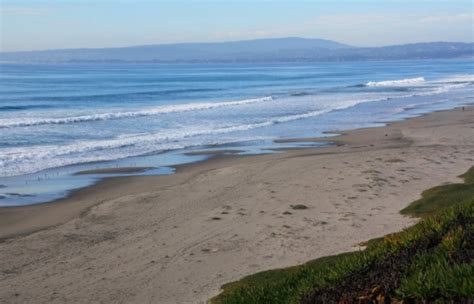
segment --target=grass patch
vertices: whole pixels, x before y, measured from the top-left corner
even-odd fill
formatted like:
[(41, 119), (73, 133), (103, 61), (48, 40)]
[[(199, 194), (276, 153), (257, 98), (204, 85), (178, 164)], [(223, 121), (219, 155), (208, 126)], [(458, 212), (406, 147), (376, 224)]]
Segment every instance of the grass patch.
[(474, 167), (471, 167), (466, 173), (460, 176), (460, 177), (464, 179), (464, 183), (443, 185), (444, 186), (438, 186), (427, 190), (422, 193), (422, 198), (412, 203), (401, 211), (402, 214), (407, 215), (411, 215), (417, 217), (427, 217), (441, 210), (463, 202), (474, 197)]
[[(355, 253), (344, 253), (339, 255), (324, 257), (310, 261), (305, 264), (291, 267), (260, 272), (246, 277), (238, 281), (226, 284), (222, 286), (222, 293), (210, 301), (212, 303), (287, 303), (283, 300), (291, 298), (298, 289), (298, 285), (302, 283), (305, 279), (307, 272), (313, 269), (328, 270)], [(275, 297), (282, 301), (274, 302)]]
[(368, 241), (366, 250), (320, 258), (298, 266), (261, 272), (223, 286), (223, 292), (211, 300), (212, 303), (391, 303), (403, 302), (408, 303), (426, 302), (453, 303), (468, 303), (474, 292), (474, 191), (474, 167), (463, 176), (465, 183), (435, 187), (424, 192), (422, 198), (403, 210), (403, 213), (423, 217), (419, 223), (399, 233), (391, 234), (379, 239)]

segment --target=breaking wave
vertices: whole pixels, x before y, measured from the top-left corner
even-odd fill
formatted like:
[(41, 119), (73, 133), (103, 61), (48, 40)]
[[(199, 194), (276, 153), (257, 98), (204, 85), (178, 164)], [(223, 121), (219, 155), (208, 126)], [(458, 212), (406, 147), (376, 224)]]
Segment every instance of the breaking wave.
[(425, 82), (425, 78), (421, 77), (416, 77), (418, 78), (411, 78), (396, 80), (392, 80), (380, 81), (376, 82), (372, 81), (365, 84), (365, 86), (372, 87), (381, 87), (400, 86), (415, 85), (420, 84)]
[[(190, 146), (189, 142), (192, 138), (200, 136), (210, 136), (229, 133), (246, 131), (318, 116), (333, 111), (345, 109), (361, 103), (375, 101), (374, 99), (357, 99), (349, 101), (342, 101), (334, 103), (326, 108), (288, 115), (278, 116), (247, 124), (223, 125), (212, 127), (190, 127), (171, 131), (121, 136), (109, 140), (79, 141), (63, 146), (38, 146), (27, 149), (18, 147), (3, 149), (3, 158), (0, 162), (0, 175), (7, 176), (34, 172), (51, 167), (61, 166), (86, 162), (111, 160), (156, 152), (160, 150), (184, 148)], [(11, 164), (16, 164), (12, 169)]]
[(0, 120), (0, 128), (23, 127), (56, 124), (65, 124), (85, 122), (109, 120), (127, 118), (150, 116), (162, 114), (182, 112), (205, 110), (225, 107), (236, 106), (272, 101), (274, 99), (270, 96), (265, 97), (235, 101), (210, 103), (198, 103), (178, 104), (162, 106), (135, 111), (116, 112), (95, 114), (57, 118), (33, 118), (17, 120), (19, 119), (8, 119)]

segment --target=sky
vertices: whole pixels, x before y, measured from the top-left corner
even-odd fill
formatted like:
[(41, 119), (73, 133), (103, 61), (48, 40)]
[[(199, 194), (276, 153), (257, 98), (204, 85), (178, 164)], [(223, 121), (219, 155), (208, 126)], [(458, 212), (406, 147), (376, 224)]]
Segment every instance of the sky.
[(376, 46), (433, 41), (473, 42), (474, 38), (473, 0), (320, 0), (246, 0), (236, 1), (214, 0), (177, 0), (171, 1), (127, 0), (0, 0), (0, 51), (17, 51), (51, 49), (116, 47), (149, 44), (223, 41), (280, 37), (299, 37), (328, 39), (356, 46)]

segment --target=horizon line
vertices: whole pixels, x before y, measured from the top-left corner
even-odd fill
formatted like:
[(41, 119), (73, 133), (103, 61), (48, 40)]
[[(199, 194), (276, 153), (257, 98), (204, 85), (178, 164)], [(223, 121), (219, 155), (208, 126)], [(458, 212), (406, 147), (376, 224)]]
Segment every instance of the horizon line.
[(309, 40), (318, 40), (334, 42), (353, 48), (376, 48), (394, 46), (410, 45), (424, 43), (460, 43), (473, 44), (474, 41), (447, 41), (443, 40), (431, 41), (424, 41), (404, 43), (375, 46), (357, 46), (334, 40), (322, 38), (295, 36), (285, 36), (281, 37), (269, 37), (248, 39), (217, 41), (200, 41), (178, 42), (150, 43), (152, 44), (138, 44), (122, 46), (100, 47), (79, 47), (61, 48), (39, 49), (28, 50), (6, 51), (0, 50), (0, 53), (24, 53), (33, 52), (54, 51), (77, 50), (90, 50), (113, 49), (132, 48), (136, 47), (159, 46), (179, 45), (194, 44), (218, 44), (253, 41), (268, 40), (294, 39)]

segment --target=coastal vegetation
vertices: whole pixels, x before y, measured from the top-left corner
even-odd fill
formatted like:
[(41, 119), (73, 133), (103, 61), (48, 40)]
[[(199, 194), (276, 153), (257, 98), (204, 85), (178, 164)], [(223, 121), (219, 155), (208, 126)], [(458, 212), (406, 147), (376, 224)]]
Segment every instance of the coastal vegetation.
[(224, 285), (222, 293), (210, 301), (215, 304), (252, 303), (469, 303), (474, 294), (474, 166), (462, 176), (464, 183), (442, 185), (423, 192), (422, 197), (401, 211), (402, 214), (419, 217), (421, 221), (415, 225), (400, 232), (366, 242), (367, 246), (364, 250), (316, 259), (305, 264), (288, 268), (267, 271), (248, 276), (238, 281)]

